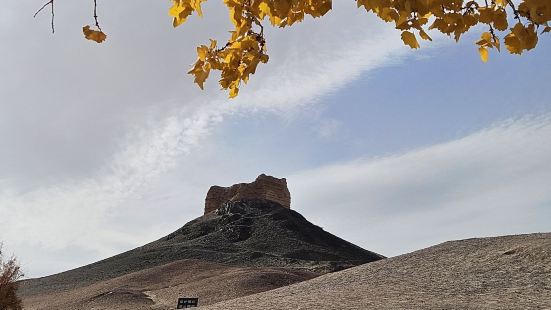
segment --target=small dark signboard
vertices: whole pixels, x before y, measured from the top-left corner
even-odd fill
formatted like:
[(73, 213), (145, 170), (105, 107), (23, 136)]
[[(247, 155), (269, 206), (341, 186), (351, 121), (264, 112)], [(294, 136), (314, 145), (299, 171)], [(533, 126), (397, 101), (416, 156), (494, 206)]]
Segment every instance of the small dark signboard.
[(177, 305), (177, 309), (182, 309), (186, 308), (197, 307), (198, 305), (198, 298), (179, 298), (178, 301)]

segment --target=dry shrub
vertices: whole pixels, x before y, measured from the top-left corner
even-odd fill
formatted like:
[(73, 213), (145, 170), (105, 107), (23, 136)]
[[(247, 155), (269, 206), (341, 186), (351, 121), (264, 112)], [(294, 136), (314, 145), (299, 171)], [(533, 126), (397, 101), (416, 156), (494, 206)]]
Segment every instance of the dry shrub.
[(18, 310), (22, 309), (22, 303), (21, 299), (17, 296), (18, 282), (17, 282), (23, 275), (20, 269), (20, 267), (15, 257), (11, 257), (11, 258), (5, 261), (3, 256), (2, 249), (0, 243), (0, 310)]

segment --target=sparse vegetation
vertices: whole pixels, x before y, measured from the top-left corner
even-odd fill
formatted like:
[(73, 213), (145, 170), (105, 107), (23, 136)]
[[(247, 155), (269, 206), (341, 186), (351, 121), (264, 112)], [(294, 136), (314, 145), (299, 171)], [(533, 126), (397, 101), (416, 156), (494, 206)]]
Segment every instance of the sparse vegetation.
[(17, 310), (22, 309), (22, 303), (21, 299), (17, 296), (18, 284), (18, 280), (24, 275), (21, 271), (20, 267), (15, 257), (12, 257), (5, 261), (2, 250), (2, 246), (0, 243), (0, 310)]

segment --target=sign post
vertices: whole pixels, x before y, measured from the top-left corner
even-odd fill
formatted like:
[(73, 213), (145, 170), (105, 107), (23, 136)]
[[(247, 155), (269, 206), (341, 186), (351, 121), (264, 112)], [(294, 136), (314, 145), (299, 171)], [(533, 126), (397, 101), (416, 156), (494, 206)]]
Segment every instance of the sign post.
[(182, 309), (186, 308), (197, 307), (198, 305), (198, 298), (179, 298), (178, 301), (177, 305), (177, 309)]

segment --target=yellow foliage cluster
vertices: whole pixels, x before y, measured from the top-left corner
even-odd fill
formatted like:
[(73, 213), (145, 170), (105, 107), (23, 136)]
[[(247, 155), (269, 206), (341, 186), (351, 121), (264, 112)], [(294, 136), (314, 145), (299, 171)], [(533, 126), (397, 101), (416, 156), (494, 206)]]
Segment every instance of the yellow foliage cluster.
[[(489, 56), (488, 49), (495, 48), (499, 51), (501, 46), (497, 31), (508, 31), (504, 39), (505, 45), (510, 53), (519, 54), (535, 47), (538, 40), (537, 28), (543, 27), (543, 33), (550, 30), (548, 23), (551, 19), (551, 0), (524, 0), (517, 8), (511, 0), (486, 0), (482, 3), (474, 0), (469, 1), (457, 0), (357, 0), (358, 6), (374, 13), (386, 22), (394, 22), (396, 29), (402, 30), (402, 39), (404, 43), (412, 48), (419, 48), (420, 46), (413, 31), (418, 32), (421, 39), (426, 40), (432, 40), (426, 31), (435, 29), (442, 33), (451, 36), (458, 42), (462, 35), (478, 24), (484, 24), (489, 28), (489, 32), (484, 32), (478, 42), (481, 59), (486, 62)], [(513, 18), (517, 23), (509, 30), (509, 23)]]
[[(355, 0), (358, 7), (373, 13), (384, 21), (394, 23), (395, 28), (401, 31), (401, 38), (406, 45), (414, 49), (421, 48), (417, 36), (424, 40), (433, 41), (427, 31), (434, 30), (452, 37), (457, 41), (474, 26), (481, 25), (488, 27), (477, 42), (481, 60), (487, 63), (490, 49), (501, 50), (501, 42), (497, 32), (504, 32), (503, 41), (510, 54), (521, 54), (536, 47), (540, 34), (551, 32), (551, 0), (492, 0)], [(268, 59), (263, 23), (267, 19), (274, 27), (286, 27), (302, 21), (308, 15), (315, 18), (323, 16), (332, 9), (332, 0), (223, 0), (228, 9), (230, 18), (234, 26), (230, 37), (224, 46), (218, 46), (216, 41), (211, 39), (209, 45), (202, 45), (197, 48), (198, 58), (192, 69), (187, 73), (194, 75), (196, 82), (202, 90), (211, 70), (221, 70), (221, 78), (219, 82), (222, 88), (229, 91), (230, 98), (237, 96), (242, 82), (247, 83), (251, 74), (254, 74), (259, 63), (266, 63)], [(179, 27), (195, 12), (202, 17), (202, 3), (208, 0), (171, 0), (173, 4), (168, 13), (173, 19), (173, 27)], [(97, 10), (97, 0), (93, 0), (94, 4), (95, 31), (90, 25), (83, 27), (83, 33), (86, 39), (101, 43), (107, 39), (98, 22)], [(34, 17), (49, 5), (52, 11), (52, 31), (54, 31), (54, 0), (49, 0), (35, 13)]]
[(195, 81), (202, 90), (205, 81), (208, 77), (212, 69), (221, 71), (221, 78), (219, 82), (223, 89), (229, 89), (229, 93), (230, 99), (238, 95), (240, 82), (248, 82), (250, 74), (254, 74), (257, 66), (260, 62), (265, 63), (268, 61), (268, 55), (265, 54), (265, 48), (262, 43), (264, 41), (259, 41), (254, 34), (242, 36), (228, 44), (223, 48), (218, 49), (216, 40), (211, 40), (210, 46), (202, 45), (197, 48), (198, 58), (194, 66), (188, 73), (195, 75)]
[[(401, 37), (405, 45), (415, 49), (420, 47), (417, 37), (430, 41), (429, 30), (435, 30), (452, 37), (457, 41), (474, 26), (481, 24), (488, 26), (488, 31), (483, 32), (480, 39), (477, 43), (482, 61), (487, 62), (490, 48), (500, 50), (501, 44), (497, 32), (506, 32), (503, 40), (508, 51), (514, 54), (520, 54), (535, 47), (538, 41), (538, 30), (542, 33), (549, 32), (551, 28), (548, 23), (551, 19), (551, 0), (522, 0), (518, 6), (511, 0), (357, 0), (357, 6), (375, 14), (384, 21), (394, 23), (396, 29), (402, 31)], [(229, 91), (229, 96), (233, 99), (238, 93), (241, 82), (247, 83), (250, 75), (255, 73), (258, 64), (267, 62), (268, 58), (263, 30), (263, 22), (267, 19), (272, 26), (281, 27), (289, 26), (304, 20), (305, 16), (320, 17), (332, 9), (332, 0), (224, 0), (234, 27), (226, 44), (219, 47), (216, 40), (211, 40), (209, 45), (202, 45), (197, 48), (198, 59), (189, 73), (195, 76), (195, 81), (202, 90), (211, 70), (221, 70), (220, 86)], [(174, 27), (181, 25), (194, 12), (201, 16), (201, 4), (207, 0), (172, 0), (173, 5), (168, 12), (173, 18)]]
[[(235, 28), (231, 31), (231, 36), (225, 45), (221, 47), (217, 47), (217, 41), (211, 40), (209, 45), (202, 45), (197, 48), (198, 59), (189, 73), (195, 76), (195, 81), (202, 90), (205, 81), (208, 77), (211, 70), (221, 70), (220, 87), (229, 90), (230, 99), (237, 96), (241, 83), (248, 83), (250, 74), (254, 74), (259, 63), (266, 63), (268, 59), (265, 43), (262, 23), (266, 18), (274, 26), (283, 27), (292, 25), (303, 20), (306, 15), (321, 17), (331, 9), (331, 0), (286, 0), (282, 1), (266, 0), (223, 0), (229, 11), (229, 16)], [(206, 0), (173, 0), (173, 5), (168, 12), (173, 18), (173, 25), (176, 27), (180, 25), (194, 12), (202, 16), (201, 3)]]

